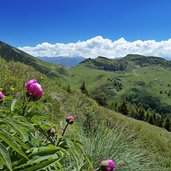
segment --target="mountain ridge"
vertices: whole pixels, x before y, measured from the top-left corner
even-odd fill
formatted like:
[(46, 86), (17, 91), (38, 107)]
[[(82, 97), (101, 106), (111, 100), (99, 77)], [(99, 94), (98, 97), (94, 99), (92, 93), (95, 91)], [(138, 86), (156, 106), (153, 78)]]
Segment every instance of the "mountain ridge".
[(36, 70), (41, 72), (45, 74), (50, 74), (50, 76), (59, 76), (58, 71), (59, 70), (64, 67), (57, 64), (49, 63), (41, 60), (28, 54), (27, 53), (16, 48), (5, 43), (1, 41), (0, 42), (0, 57), (6, 60), (7, 61), (14, 61), (23, 63), (32, 67)]
[(108, 71), (125, 71), (128, 67), (128, 66), (132, 61), (135, 66), (137, 66), (137, 65), (141, 67), (148, 65), (161, 65), (167, 67), (171, 67), (171, 62), (165, 59), (160, 57), (150, 56), (146, 56), (134, 54), (128, 54), (128, 55), (122, 58), (116, 59), (110, 59), (105, 57), (99, 56), (97, 58), (93, 59), (89, 58), (83, 61), (79, 64), (77, 65), (80, 65), (91, 68), (96, 69), (98, 69)]
[(43, 56), (45, 57), (36, 57), (42, 60), (47, 62), (54, 63), (67, 67), (72, 67), (78, 64), (84, 60), (86, 59), (83, 57), (65, 57), (61, 56), (57, 57), (49, 57)]

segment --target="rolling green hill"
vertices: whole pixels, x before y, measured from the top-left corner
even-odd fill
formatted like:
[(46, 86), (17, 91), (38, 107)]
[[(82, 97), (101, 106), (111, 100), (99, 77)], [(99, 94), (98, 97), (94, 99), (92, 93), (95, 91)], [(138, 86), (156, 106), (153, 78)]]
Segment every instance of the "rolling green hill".
[[(39, 111), (36, 107), (35, 115), (38, 111), (47, 116), (50, 121), (60, 130), (59, 122), (65, 118), (68, 113), (73, 115), (76, 119), (74, 124), (75, 126), (70, 130), (69, 135), (75, 136), (76, 135), (83, 144), (84, 149), (94, 166), (97, 167), (100, 160), (104, 158), (113, 158), (116, 162), (118, 170), (153, 170), (157, 171), (162, 170), (169, 171), (171, 168), (171, 133), (164, 129), (154, 126), (143, 121), (139, 121), (130, 117), (126, 116), (97, 104), (92, 98), (85, 95), (80, 92), (80, 86), (84, 80), (86, 82), (86, 86), (90, 94), (97, 89), (106, 93), (109, 105), (114, 101), (120, 101), (128, 94), (136, 93), (149, 95), (161, 98), (162, 103), (170, 104), (169, 96), (165, 93), (165, 89), (168, 93), (170, 85), (171, 79), (169, 78), (170, 68), (157, 63), (143, 66), (129, 64), (127, 66), (124, 70), (114, 71), (106, 71), (85, 64), (86, 61), (75, 67), (67, 70), (65, 69), (56, 72), (57, 76), (48, 77), (47, 73), (38, 68), (44, 66), (50, 71), (51, 64), (44, 63), (20, 51), (20, 59), (12, 57), (5, 51), (1, 51), (2, 46), (1, 44), (0, 52), (1, 56), (0, 61), (0, 80), (1, 78), (0, 87), (4, 92), (7, 97), (14, 94), (23, 89), (23, 84), (28, 80), (34, 78), (38, 79), (44, 90), (44, 97), (40, 100), (45, 107), (40, 106)], [(75, 161), (71, 158), (70, 160), (66, 160), (63, 170), (69, 171), (73, 169), (67, 169), (67, 165), (75, 166), (78, 161), (72, 162)], [(113, 62), (110, 59), (100, 58), (97, 61), (108, 63)], [(8, 46), (12, 56), (15, 56), (11, 46)], [(29, 60), (37, 65), (30, 65)], [(132, 62), (127, 56), (125, 60)], [(6, 106), (10, 103), (7, 101), (4, 105)], [(67, 85), (70, 85), (70, 92), (68, 89)], [(119, 60), (113, 63), (120, 63)], [(3, 112), (1, 109), (0, 111), (1, 115)], [(10, 90), (14, 87), (14, 91)], [(161, 89), (164, 93), (160, 93)], [(2, 167), (1, 162), (0, 163), (0, 167)], [(88, 61), (91, 62), (90, 58)]]
[[(81, 82), (85, 81), (87, 85), (87, 88), (90, 93), (96, 90), (103, 91), (107, 98), (108, 103), (110, 104), (114, 102), (119, 101), (127, 96), (131, 94), (137, 94), (147, 96), (152, 96), (160, 99), (161, 103), (171, 104), (171, 99), (170, 95), (171, 89), (171, 69), (170, 62), (158, 57), (148, 57), (137, 55), (129, 55), (124, 58), (115, 61), (115, 60), (99, 57), (96, 59), (88, 59), (81, 63), (75, 67), (69, 69), (70, 73), (70, 77), (67, 77), (68, 83), (77, 89), (80, 87)], [(119, 66), (121, 65), (125, 65), (124, 69), (112, 70), (110, 69)]]
[(145, 56), (133, 54), (130, 54), (125, 57), (120, 59), (109, 59), (105, 57), (102, 57), (100, 56), (94, 59), (89, 58), (84, 61), (80, 63), (80, 66), (83, 66), (94, 69), (98, 69), (108, 71), (125, 71), (134, 69), (131, 67), (135, 66), (134, 67), (138, 66), (141, 67), (153, 65), (159, 65), (165, 67), (171, 67), (171, 62), (159, 57), (149, 56)]
[(61, 71), (65, 70), (64, 67), (60, 66), (61, 65), (45, 62), (26, 53), (20, 50), (5, 43), (1, 41), (0, 42), (0, 57), (8, 61), (17, 61), (33, 67), (36, 70), (42, 73), (47, 74), (50, 76), (59, 76), (58, 72), (59, 73), (63, 73)]

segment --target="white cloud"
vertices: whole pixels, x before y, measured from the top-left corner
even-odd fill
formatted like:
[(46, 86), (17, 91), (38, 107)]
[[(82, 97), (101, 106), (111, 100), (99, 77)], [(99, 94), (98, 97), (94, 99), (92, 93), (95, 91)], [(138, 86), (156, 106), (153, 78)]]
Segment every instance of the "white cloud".
[(138, 40), (131, 42), (128, 41), (123, 38), (113, 41), (109, 39), (101, 37), (102, 36), (97, 36), (95, 37), (85, 41), (79, 41), (75, 43), (66, 43), (68, 44), (61, 43), (51, 44), (47, 42), (45, 42), (41, 44), (39, 44), (34, 47), (27, 46), (18, 48), (34, 56), (46, 56), (51, 57), (64, 56), (68, 56), (72, 57), (81, 56), (88, 58), (94, 58), (98, 56), (102, 56), (111, 58), (127, 56), (125, 55), (130, 54), (136, 54), (157, 56), (171, 58), (171, 39), (164, 41), (147, 40), (147, 41)]

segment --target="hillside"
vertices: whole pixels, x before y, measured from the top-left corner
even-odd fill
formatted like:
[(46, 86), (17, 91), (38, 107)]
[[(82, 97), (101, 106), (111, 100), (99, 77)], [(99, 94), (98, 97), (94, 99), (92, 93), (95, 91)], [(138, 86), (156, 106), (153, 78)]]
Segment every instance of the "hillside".
[(61, 66), (56, 64), (45, 62), (26, 53), (20, 50), (5, 43), (1, 41), (0, 42), (0, 57), (8, 61), (17, 61), (28, 65), (31, 66), (38, 71), (43, 72), (41, 73), (48, 74), (50, 76), (59, 76), (58, 72), (65, 69)]
[[(23, 93), (23, 84), (28, 80), (34, 78), (38, 79), (44, 90), (44, 94), (38, 106), (40, 108), (35, 107), (35, 112), (32, 113), (37, 116), (37, 119), (41, 119), (35, 124), (42, 123), (42, 128), (50, 128), (39, 116), (38, 112), (48, 117), (55, 127), (60, 132), (61, 130), (59, 122), (65, 118), (68, 113), (74, 115), (75, 119), (74, 127), (69, 130), (68, 137), (70, 134), (73, 140), (76, 135), (75, 143), (79, 139), (83, 145), (85, 152), (95, 167), (97, 167), (99, 162), (102, 158), (112, 157), (116, 161), (118, 170), (164, 170), (169, 171), (171, 167), (170, 159), (171, 157), (171, 133), (162, 128), (151, 125), (143, 121), (136, 120), (98, 105), (95, 101), (80, 92), (80, 84), (85, 80), (87, 84), (87, 87), (90, 92), (109, 81), (108, 78), (112, 78), (115, 76), (125, 83), (121, 91), (116, 91), (117, 95), (116, 99), (122, 98), (125, 92), (130, 91), (130, 87), (132, 87), (132, 82), (143, 79), (148, 78), (149, 83), (155, 74), (152, 72), (150, 76), (145, 67), (143, 70), (129, 71), (128, 73), (122, 72), (108, 72), (101, 70), (92, 69), (79, 65), (66, 71), (68, 74), (58, 73), (60, 77), (52, 77), (50, 78), (33, 67), (22, 61), (20, 62), (14, 58), (12, 60), (4, 59), (7, 56), (0, 52), (4, 57), (0, 59), (0, 68), (1, 66), (0, 76), (1, 80), (0, 87), (4, 92), (7, 98), (4, 104), (1, 108), (8, 106), (9, 102), (8, 96), (17, 94), (18, 91)], [(81, 162), (84, 171), (88, 171), (84, 168), (88, 167), (86, 162), (81, 160), (80, 155), (76, 161), (72, 158), (65, 160), (63, 170), (70, 171), (69, 166), (76, 167), (76, 163)], [(163, 79), (164, 75), (158, 76), (161, 71), (165, 74), (169, 74), (169, 69), (165, 69), (159, 66), (158, 71), (155, 76), (159, 79)], [(152, 89), (156, 86), (160, 86), (154, 80), (154, 84), (149, 91), (154, 91), (155, 94), (157, 89)], [(166, 75), (163, 81), (169, 81)], [(156, 71), (156, 68), (152, 68), (150, 71)], [(7, 110), (0, 110), (1, 114)], [(25, 56), (23, 56), (23, 60), (26, 61)], [(27, 60), (31, 60), (33, 59), (28, 57)], [(3, 167), (0, 162), (1, 169)], [(68, 87), (70, 84), (70, 90)]]
[[(40, 81), (43, 86), (45, 92), (43, 99), (40, 101), (45, 102), (46, 110), (41, 109), (42, 114), (46, 114), (53, 123), (57, 123), (69, 113), (75, 116), (76, 120), (76, 126), (79, 127), (78, 135), (85, 138), (80, 140), (87, 144), (88, 138), (90, 136), (85, 137), (85, 133), (82, 134), (82, 130), (86, 129), (90, 134), (94, 129), (100, 131), (98, 127), (104, 123), (108, 124), (106, 126), (113, 130), (112, 137), (114, 138), (113, 143), (119, 143), (114, 146), (115, 153), (113, 157), (114, 159), (115, 157), (118, 164), (118, 169), (130, 167), (136, 167), (137, 169), (142, 167), (145, 168), (154, 167), (154, 170), (161, 167), (168, 171), (171, 166), (170, 160), (171, 154), (171, 134), (165, 130), (151, 125), (147, 123), (129, 118), (120, 114), (99, 106), (94, 101), (82, 94), (74, 92), (68, 93), (59, 85), (61, 84), (58, 80), (54, 79), (49, 80), (46, 76), (23, 64), (18, 63), (14, 62), (7, 62), (4, 60), (0, 59), (0, 66), (2, 69), (0, 73), (1, 79), (1, 89), (4, 89), (5, 94), (9, 93), (9, 88), (12, 86), (15, 90), (22, 89), (23, 82), (31, 78), (36, 78)], [(109, 155), (106, 150), (106, 154), (101, 153), (97, 153), (90, 154), (90, 151), (86, 151), (92, 158), (93, 164), (97, 163), (99, 159)], [(128, 166), (124, 166), (123, 159), (130, 162)], [(104, 139), (104, 143), (108, 143), (112, 140)], [(154, 166), (155, 162), (158, 162), (158, 167)], [(116, 150), (119, 148), (124, 148), (122, 149), (126, 151)], [(93, 132), (93, 138), (97, 133)], [(84, 145), (88, 150), (89, 146)], [(98, 150), (103, 150), (103, 146)], [(129, 158), (124, 158), (126, 154)], [(141, 164), (142, 159), (145, 163)], [(114, 136), (119, 136), (119, 139)], [(133, 144), (128, 144), (128, 141)], [(98, 157), (93, 156), (96, 154)], [(48, 98), (48, 104), (46, 102)], [(151, 164), (149, 165), (149, 159)], [(52, 108), (50, 104), (52, 104)], [(110, 151), (113, 149), (109, 149)], [(149, 170), (153, 170), (152, 168)]]
[[(70, 76), (65, 77), (65, 80), (67, 80), (69, 85), (73, 86), (75, 89), (79, 89), (82, 83), (85, 83), (88, 92), (90, 96), (94, 99), (101, 105), (113, 110), (140, 120), (143, 120), (160, 127), (165, 127), (166, 129), (171, 131), (171, 91), (171, 72), (170, 62), (164, 59), (156, 57), (147, 57), (139, 55), (129, 55), (124, 58), (116, 60), (108, 59), (103, 57), (99, 57), (96, 59), (88, 59), (76, 66), (70, 69)], [(111, 68), (124, 68), (120, 66), (125, 66), (124, 70), (111, 71)]]
[(80, 63), (80, 66), (83, 66), (94, 69), (98, 69), (108, 71), (125, 71), (128, 69), (134, 69), (129, 67), (134, 65), (134, 67), (138, 66), (142, 67), (152, 65), (159, 65), (165, 67), (171, 67), (171, 62), (159, 57), (149, 56), (145, 56), (133, 54), (130, 54), (126, 56), (126, 57), (118, 59), (109, 59), (105, 57), (102, 57), (100, 56), (94, 59), (90, 59), (90, 58)]
[[(169, 78), (171, 68), (170, 66), (170, 62), (165, 60), (161, 58), (153, 57), (148, 57), (137, 55), (129, 55), (119, 60), (115, 60), (99, 57), (95, 59), (88, 59), (76, 66), (68, 70), (71, 72), (71, 81), (69, 77), (68, 79), (73, 85), (79, 86), (79, 82), (86, 81), (88, 90), (92, 91), (95, 89), (103, 89), (104, 92), (106, 92), (107, 98), (110, 101), (120, 99), (127, 94), (136, 93), (145, 94), (149, 94), (153, 96), (160, 96), (161, 100), (166, 103), (170, 104), (171, 100), (168, 94), (170, 90), (171, 79)], [(121, 64), (125, 65), (124, 70), (120, 70), (114, 71), (109, 69), (105, 69), (101, 67), (101, 66), (110, 65), (114, 67)], [(100, 67), (98, 62), (102, 63)], [(118, 86), (120, 82), (120, 87)]]

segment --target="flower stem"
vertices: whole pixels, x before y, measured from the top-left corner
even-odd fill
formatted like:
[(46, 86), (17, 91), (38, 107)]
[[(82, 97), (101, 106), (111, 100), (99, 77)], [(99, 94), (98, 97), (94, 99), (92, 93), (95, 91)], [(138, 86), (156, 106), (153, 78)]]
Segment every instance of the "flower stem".
[[(23, 108), (22, 106), (23, 111), (22, 112), (22, 116), (25, 116), (26, 114), (27, 104), (31, 101), (31, 97), (29, 97), (28, 101), (25, 96), (23, 102)], [(27, 101), (26, 102), (26, 100), (27, 100)]]
[(62, 136), (59, 140), (57, 144), (57, 146), (58, 146), (62, 139), (64, 135), (69, 124), (68, 122), (63, 130)]

